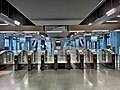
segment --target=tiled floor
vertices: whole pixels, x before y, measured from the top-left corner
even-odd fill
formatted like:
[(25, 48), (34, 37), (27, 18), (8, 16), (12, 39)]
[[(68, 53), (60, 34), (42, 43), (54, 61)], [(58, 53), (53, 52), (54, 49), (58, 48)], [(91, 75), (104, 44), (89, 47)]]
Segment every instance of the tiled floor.
[(0, 71), (0, 75), (3, 75), (11, 73), (13, 71)]
[(28, 72), (27, 70), (23, 70), (15, 72), (10, 73), (12, 74), (4, 75), (0, 75), (0, 90), (120, 90), (120, 72), (118, 71), (107, 69), (93, 70), (87, 69), (83, 71), (78, 69), (74, 70), (67, 70), (64, 69), (60, 70), (56, 70), (58, 71), (52, 70), (39, 71), (35, 70)]

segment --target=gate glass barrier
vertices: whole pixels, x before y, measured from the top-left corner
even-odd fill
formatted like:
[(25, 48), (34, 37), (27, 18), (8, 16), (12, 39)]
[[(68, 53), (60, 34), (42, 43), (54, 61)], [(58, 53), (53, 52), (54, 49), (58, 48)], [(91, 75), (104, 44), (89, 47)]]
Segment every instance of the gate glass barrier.
[(96, 53), (95, 49), (87, 49), (83, 52), (85, 52), (85, 63), (93, 63), (93, 54), (97, 54)]
[(14, 64), (14, 53), (12, 51), (4, 50), (0, 52), (0, 65), (3, 64), (3, 65), (8, 64)]
[(80, 68), (83, 69), (84, 69), (84, 54), (83, 50), (79, 49), (77, 50), (76, 51), (76, 56), (77, 54), (76, 60), (77, 58), (77, 63), (81, 64), (80, 65)]
[(31, 63), (34, 64), (38, 63), (38, 59), (35, 51), (33, 50), (32, 50), (28, 52), (28, 60), (31, 60)]
[(16, 71), (22, 68), (22, 65), (27, 65), (28, 63), (28, 52), (25, 50), (19, 50), (15, 55), (15, 60), (14, 58), (15, 62), (15, 71)]
[(98, 52), (99, 56), (98, 54), (98, 64), (104, 64), (104, 66), (110, 67), (114, 69), (115, 69), (115, 53), (110, 49), (99, 49)]
[(36, 67), (37, 64), (38, 66), (38, 60), (36, 56), (37, 56), (36, 53), (37, 53), (36, 50), (32, 50), (28, 52), (28, 69), (29, 71)]
[(92, 68), (97, 69), (97, 54), (96, 49), (85, 49), (84, 54), (85, 52), (85, 57), (84, 55), (85, 58), (84, 63), (87, 64), (92, 64), (89, 66), (92, 66)]

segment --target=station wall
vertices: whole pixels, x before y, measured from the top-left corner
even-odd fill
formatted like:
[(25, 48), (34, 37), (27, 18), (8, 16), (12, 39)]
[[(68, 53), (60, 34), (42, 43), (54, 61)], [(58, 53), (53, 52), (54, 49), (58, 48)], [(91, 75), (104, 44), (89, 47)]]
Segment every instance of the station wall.
[(116, 54), (119, 54), (120, 41), (120, 31), (114, 31), (116, 32), (112, 32), (111, 39), (111, 46), (113, 50)]
[(3, 49), (4, 47), (5, 42), (4, 35), (3, 33), (0, 33), (0, 49)]

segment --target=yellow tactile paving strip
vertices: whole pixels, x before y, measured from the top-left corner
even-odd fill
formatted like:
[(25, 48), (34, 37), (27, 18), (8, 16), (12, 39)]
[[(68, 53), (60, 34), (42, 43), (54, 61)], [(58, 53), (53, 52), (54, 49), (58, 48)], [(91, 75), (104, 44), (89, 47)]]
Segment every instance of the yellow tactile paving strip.
[(3, 75), (11, 73), (13, 71), (0, 71), (0, 75), (2, 75), (5, 74)]

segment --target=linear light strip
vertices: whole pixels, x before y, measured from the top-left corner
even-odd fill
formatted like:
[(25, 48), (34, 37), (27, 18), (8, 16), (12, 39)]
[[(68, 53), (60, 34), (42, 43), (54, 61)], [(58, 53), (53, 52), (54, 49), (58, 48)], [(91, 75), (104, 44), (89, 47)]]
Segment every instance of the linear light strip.
[(45, 31), (48, 33), (62, 33), (62, 31)]
[(105, 22), (114, 22), (112, 23), (117, 22), (119, 21), (116, 20), (110, 20)]
[(106, 11), (107, 16), (109, 16), (115, 13), (116, 12), (116, 8), (112, 8), (112, 9), (107, 12)]

